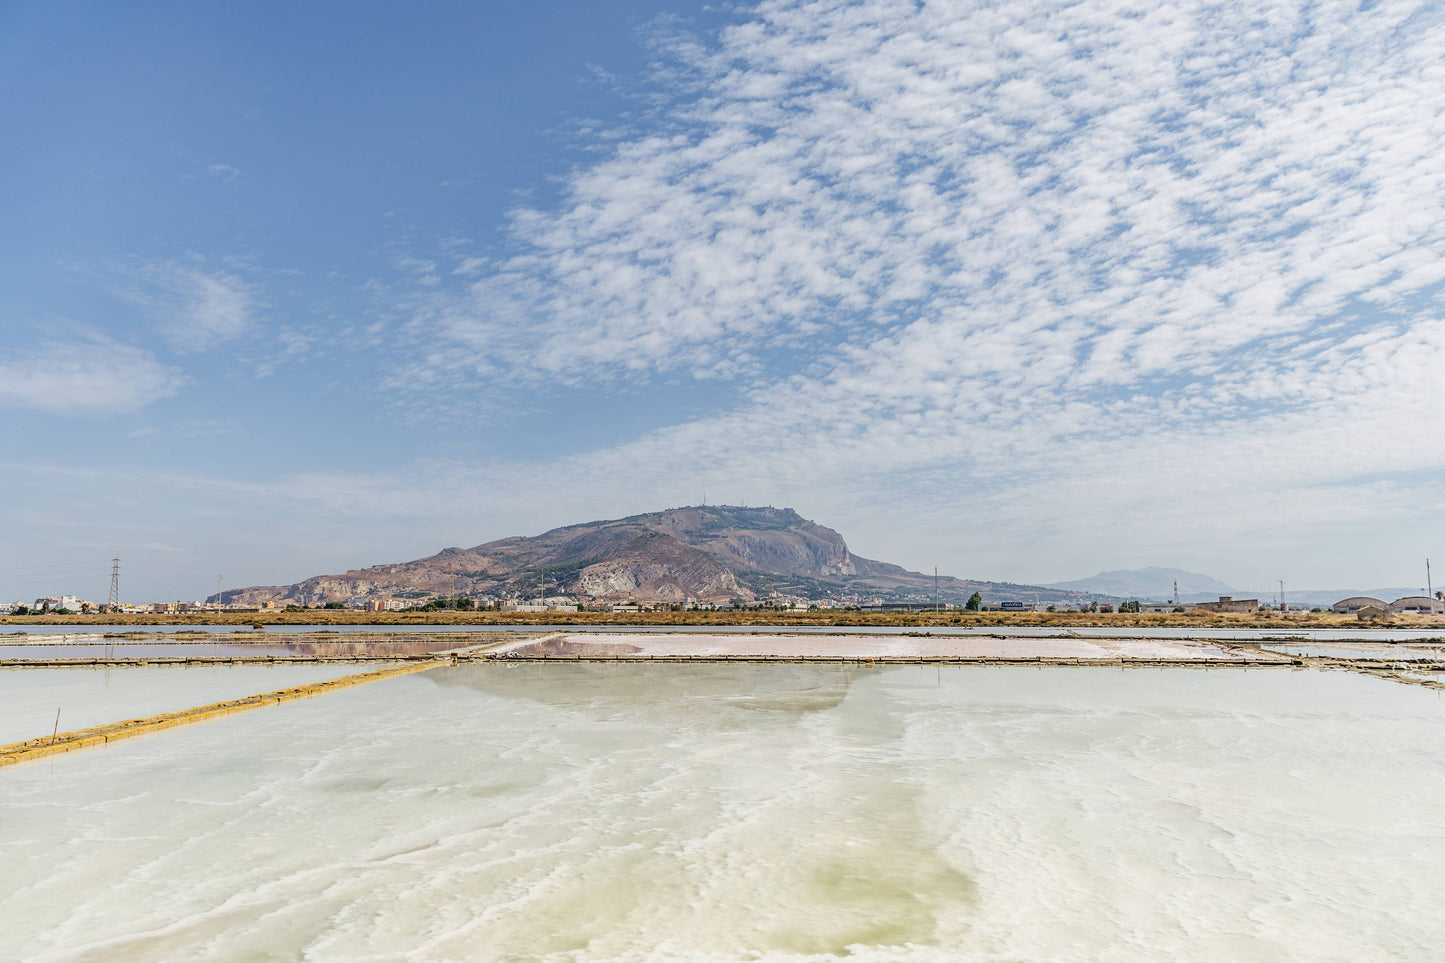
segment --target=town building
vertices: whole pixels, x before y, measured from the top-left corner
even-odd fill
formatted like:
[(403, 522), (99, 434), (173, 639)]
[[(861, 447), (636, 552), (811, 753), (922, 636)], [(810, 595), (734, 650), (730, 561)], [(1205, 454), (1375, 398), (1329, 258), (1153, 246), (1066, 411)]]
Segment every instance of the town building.
[(730, 601), (724, 600), (693, 600), (684, 607), (691, 610), (706, 611), (715, 611), (730, 610), (734, 607)]
[(72, 612), (79, 612), (84, 603), (79, 597), (71, 595), (63, 595), (55, 597), (40, 597), (36, 599), (31, 607), (31, 612), (36, 612), (48, 606), (49, 611), (56, 612), (62, 609)]
[[(539, 612), (575, 610), (577, 603), (571, 599), (563, 598), (555, 598), (544, 601), (522, 601), (516, 600), (500, 602), (499, 610), (505, 612)], [(618, 606), (612, 606), (613, 611), (619, 611)], [(638, 611), (635, 607), (632, 611)]]
[(1236, 599), (1230, 596), (1220, 596), (1218, 602), (1203, 602), (1197, 603), (1192, 607), (1196, 611), (1227, 613), (1253, 613), (1259, 610), (1259, 599)]

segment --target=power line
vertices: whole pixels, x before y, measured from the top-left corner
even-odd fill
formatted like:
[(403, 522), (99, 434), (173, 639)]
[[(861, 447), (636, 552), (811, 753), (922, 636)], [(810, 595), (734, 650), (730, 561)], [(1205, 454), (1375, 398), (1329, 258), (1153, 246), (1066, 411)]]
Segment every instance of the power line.
[(120, 559), (118, 554), (112, 558), (112, 564), (110, 584), (107, 603), (108, 606), (118, 606), (120, 597), (119, 592), (119, 581)]
[(89, 594), (94, 583), (99, 581), (99, 573), (93, 570), (86, 575), (66, 576), (41, 575), (31, 578), (22, 578), (8, 577), (0, 580), (0, 595), (6, 595), (12, 592), (33, 590), (37, 587), (44, 588), (58, 588), (67, 590), (79, 587), (85, 594)]
[(47, 565), (28, 565), (5, 569), (0, 569), (0, 575), (16, 573), (35, 574), (44, 574), (50, 572), (75, 572), (94, 571), (96, 566), (95, 562), (86, 562), (84, 563), (55, 563)]
[(39, 573), (30, 577), (10, 576), (0, 578), (0, 586), (11, 585), (24, 585), (46, 583), (69, 583), (98, 581), (100, 570), (93, 568), (87, 572), (70, 575), (58, 575), (47, 573)]

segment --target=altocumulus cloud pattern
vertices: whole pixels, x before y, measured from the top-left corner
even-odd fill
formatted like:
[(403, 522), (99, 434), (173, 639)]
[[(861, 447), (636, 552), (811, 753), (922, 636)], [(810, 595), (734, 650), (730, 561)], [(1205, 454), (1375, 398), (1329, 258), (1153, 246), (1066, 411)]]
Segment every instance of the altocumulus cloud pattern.
[[(1206, 514), (1256, 513), (1284, 523), (1339, 511), (1391, 514), (1439, 484), (1417, 474), (1445, 465), (1445, 440), (1430, 424), (1445, 400), (1442, 230), (1445, 223), (1445, 14), (1436, 3), (931, 3), (767, 2), (714, 39), (663, 34), (657, 88), (667, 95), (600, 160), (573, 172), (557, 205), (516, 211), (510, 257), (460, 262), (448, 282), (421, 293), (410, 330), (438, 346), (396, 378), (422, 388), (547, 378), (576, 383), (661, 377), (737, 381), (744, 400), (736, 407), (587, 457), (592, 478), (646, 468), (675, 477), (829, 478), (864, 502), (903, 497), (910, 511), (967, 497), (974, 510), (1059, 536), (1107, 514), (1160, 519), (1189, 499)], [(1384, 438), (1404, 432), (1413, 440), (1372, 450), (1368, 470), (1343, 438)], [(566, 480), (577, 465), (551, 465)]]
[[(9, 520), (39, 558), (106, 557), (135, 537), (119, 521), (100, 544), (92, 527), (121, 491), (128, 525), (145, 526), (181, 577), (194, 569), (267, 582), (597, 518), (710, 500), (788, 505), (845, 533), (861, 554), (958, 574), (1039, 582), (1155, 563), (1202, 569), (1244, 589), (1277, 579), (1388, 585), (1416, 570), (1445, 521), (1445, 312), (1445, 7), (1437, 2), (944, 2), (775, 0), (706, 13), (719, 28), (668, 18), (641, 29), (651, 66), (583, 83), (606, 89), (603, 119), (578, 117), (590, 101), (569, 85), (524, 122), (554, 138), (546, 170), (504, 168), (529, 149), (479, 151), (489, 135), (447, 140), (459, 105), (421, 109), (449, 92), (398, 60), (374, 65), (367, 17), (336, 64), (373, 71), (326, 86), (306, 55), (249, 120), (272, 54), (265, 38), (239, 41), (240, 80), (223, 75), (241, 144), (270, 129), (273, 150), (216, 149), (198, 121), (184, 178), (141, 179), (178, 157), (164, 136), (126, 172), (175, 208), (94, 250), (59, 245), (34, 262), (88, 261), (93, 294), (67, 301), (76, 277), (37, 286), (39, 343), (0, 362), (0, 412), (18, 411), (15, 435), (89, 438), (12, 463), (13, 503), (66, 506)], [(515, 65), (483, 60), (476, 36), (506, 32), (485, 12), (450, 46), (436, 42), (444, 18), (421, 20), (395, 53), (437, 59), (484, 104), (517, 81)], [(140, 74), (135, 122), (164, 118), (186, 98)], [(406, 130), (455, 147), (368, 155), (363, 145)], [(292, 181), (290, 143), (315, 135), (314, 170)], [(175, 39), (182, 53), (233, 33), (220, 21)], [(304, 113), (314, 96), (339, 126), (322, 137)], [(72, 170), (52, 188), (52, 206), (79, 195)], [(235, 451), (277, 444), (273, 459), (236, 460)], [(328, 163), (345, 164), (344, 190), (329, 191)], [(439, 183), (476, 174), (476, 186), (448, 194)], [(74, 517), (70, 542), (59, 539), (51, 517)], [(38, 144), (63, 113), (40, 111)], [(273, 571), (279, 543), (296, 570)], [(553, 72), (586, 69), (567, 53)]]

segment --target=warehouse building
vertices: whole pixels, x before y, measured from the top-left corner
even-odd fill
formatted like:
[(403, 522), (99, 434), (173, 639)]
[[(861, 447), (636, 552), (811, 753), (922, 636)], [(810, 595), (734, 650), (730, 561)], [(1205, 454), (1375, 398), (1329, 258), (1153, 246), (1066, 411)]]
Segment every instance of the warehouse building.
[(1251, 613), (1259, 610), (1259, 599), (1235, 599), (1230, 596), (1220, 596), (1218, 602), (1205, 602), (1197, 603), (1191, 608), (1195, 611), (1229, 613)]
[(1376, 598), (1365, 596), (1354, 596), (1336, 602), (1331, 607), (1333, 612), (1341, 614), (1354, 614), (1367, 607), (1375, 607), (1385, 610), (1389, 610), (1389, 603)]
[(1445, 610), (1445, 606), (1438, 600), (1430, 596), (1413, 596), (1398, 599), (1389, 606), (1390, 611), (1397, 614), (1426, 614), (1435, 613)]

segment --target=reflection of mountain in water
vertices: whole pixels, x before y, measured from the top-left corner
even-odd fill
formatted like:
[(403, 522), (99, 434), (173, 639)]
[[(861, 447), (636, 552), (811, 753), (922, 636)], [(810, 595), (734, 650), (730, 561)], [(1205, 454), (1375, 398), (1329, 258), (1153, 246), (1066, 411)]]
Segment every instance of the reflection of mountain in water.
[(442, 687), (459, 686), (510, 699), (523, 698), (554, 707), (615, 709), (686, 702), (798, 715), (835, 708), (845, 699), (856, 674), (872, 671), (849, 665), (825, 664), (616, 664), (604, 663), (580, 664), (528, 662), (475, 664), (434, 670), (421, 675)]

